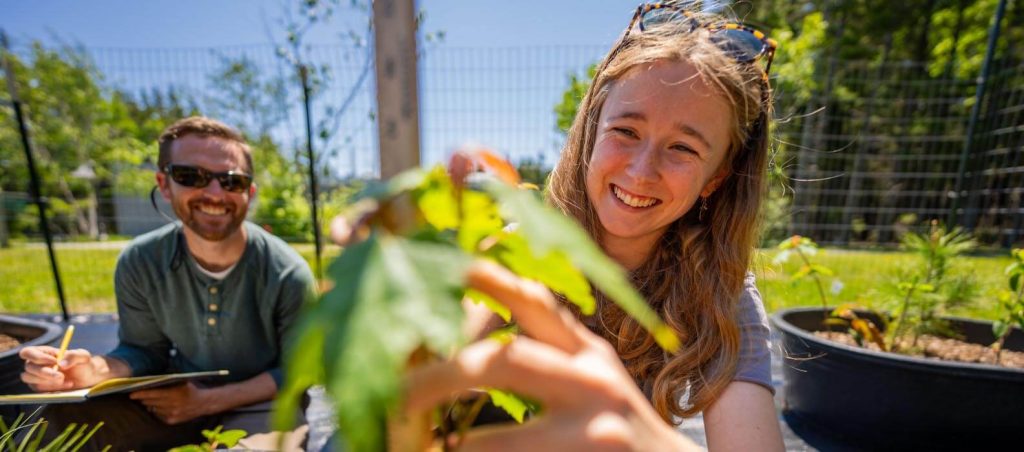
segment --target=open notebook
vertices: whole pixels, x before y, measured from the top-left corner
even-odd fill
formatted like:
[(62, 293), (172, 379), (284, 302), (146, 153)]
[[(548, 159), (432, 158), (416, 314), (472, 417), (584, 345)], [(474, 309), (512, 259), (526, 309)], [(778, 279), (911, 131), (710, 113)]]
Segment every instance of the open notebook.
[(139, 390), (165, 386), (189, 380), (223, 377), (230, 373), (226, 370), (183, 373), (112, 379), (102, 382), (92, 387), (75, 390), (44, 393), (36, 393), (9, 395), (0, 395), (0, 405), (15, 404), (42, 404), (82, 402), (91, 398), (112, 394), (131, 392)]

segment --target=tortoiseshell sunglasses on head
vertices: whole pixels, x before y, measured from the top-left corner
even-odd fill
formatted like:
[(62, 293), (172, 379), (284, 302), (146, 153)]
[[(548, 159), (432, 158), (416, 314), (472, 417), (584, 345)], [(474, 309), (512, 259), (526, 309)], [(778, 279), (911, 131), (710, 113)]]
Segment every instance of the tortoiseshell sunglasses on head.
[(645, 31), (665, 23), (679, 23), (692, 25), (688, 31), (692, 31), (700, 27), (708, 29), (711, 34), (712, 41), (734, 59), (742, 63), (750, 63), (762, 57), (766, 57), (766, 64), (763, 75), (766, 79), (777, 47), (777, 42), (769, 38), (762, 32), (739, 23), (714, 23), (708, 24), (702, 23), (694, 13), (685, 9), (685, 4), (666, 2), (646, 3), (637, 7), (636, 12), (627, 29), (627, 36), (634, 26), (639, 26), (640, 31)]

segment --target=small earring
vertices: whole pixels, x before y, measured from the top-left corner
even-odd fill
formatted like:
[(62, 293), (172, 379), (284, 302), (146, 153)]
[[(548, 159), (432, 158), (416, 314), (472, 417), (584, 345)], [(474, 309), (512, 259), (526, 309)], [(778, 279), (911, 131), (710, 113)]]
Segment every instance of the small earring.
[(708, 197), (702, 197), (701, 200), (701, 208), (700, 206), (698, 221), (703, 222), (705, 215), (705, 214), (709, 207), (708, 206)]

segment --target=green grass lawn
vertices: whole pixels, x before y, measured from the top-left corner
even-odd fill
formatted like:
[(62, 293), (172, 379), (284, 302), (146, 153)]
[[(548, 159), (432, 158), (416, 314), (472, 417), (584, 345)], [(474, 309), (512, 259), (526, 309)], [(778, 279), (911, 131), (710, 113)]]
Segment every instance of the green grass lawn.
[[(73, 313), (113, 312), (116, 308), (113, 285), (113, 277), (116, 261), (121, 249), (127, 242), (117, 243), (83, 244), (58, 244), (55, 251), (57, 258), (69, 311)], [(46, 249), (39, 245), (16, 245), (8, 249), (0, 249), (0, 313), (56, 313), (60, 311), (59, 303)], [(313, 245), (308, 244), (293, 245), (311, 265), (315, 252)], [(325, 272), (328, 259), (338, 254), (339, 247), (329, 245), (324, 251)]]
[[(915, 264), (916, 258), (908, 253), (890, 252), (831, 250), (821, 251), (813, 260), (834, 270), (836, 277), (825, 277), (823, 281), (830, 305), (852, 303), (884, 310), (897, 297), (893, 291), (898, 270)], [(113, 292), (113, 270), (121, 247), (116, 244), (103, 244), (101, 249), (84, 244), (70, 244), (58, 246), (57, 254), (69, 308), (74, 313), (97, 312), (113, 312), (115, 308)], [(0, 249), (0, 312), (9, 313), (60, 312), (45, 248), (38, 246), (19, 245), (9, 249)], [(753, 267), (768, 312), (787, 307), (820, 305), (820, 299), (813, 281), (807, 279), (792, 283), (789, 276), (799, 266), (794, 255), (788, 263), (779, 266), (772, 264), (774, 250), (760, 252)], [(999, 292), (1007, 286), (1002, 270), (1011, 262), (1007, 257), (965, 257), (955, 264), (954, 271), (969, 272), (977, 276), (981, 289), (977, 304), (952, 314), (980, 318), (994, 318), (998, 313), (994, 300)], [(299, 244), (294, 246), (307, 261), (312, 261), (314, 253), (313, 245)], [(325, 249), (325, 271), (327, 259), (338, 254), (338, 247), (330, 246)], [(833, 294), (833, 278), (841, 281), (842, 289)]]
[[(824, 265), (835, 272), (835, 277), (823, 277), (822, 281), (830, 307), (845, 303), (852, 303), (868, 308), (883, 310), (894, 308), (900, 298), (895, 289), (900, 271), (913, 269), (919, 262), (919, 258), (910, 253), (890, 251), (854, 251), (834, 249), (826, 249), (811, 257), (812, 262)], [(775, 265), (771, 262), (776, 252), (772, 250), (760, 252), (753, 268), (768, 312), (787, 307), (808, 306), (821, 306), (821, 299), (815, 284), (809, 277), (792, 283), (791, 274), (799, 268), (798, 257), (794, 255), (784, 265)], [(976, 276), (979, 287), (978, 297), (974, 305), (957, 310), (949, 314), (977, 318), (992, 319), (999, 315), (996, 296), (1008, 286), (1003, 271), (1012, 262), (1007, 252), (1007, 256), (989, 257), (962, 257), (955, 260), (950, 274), (970, 273)], [(838, 280), (842, 286), (838, 293), (833, 293), (833, 280)]]

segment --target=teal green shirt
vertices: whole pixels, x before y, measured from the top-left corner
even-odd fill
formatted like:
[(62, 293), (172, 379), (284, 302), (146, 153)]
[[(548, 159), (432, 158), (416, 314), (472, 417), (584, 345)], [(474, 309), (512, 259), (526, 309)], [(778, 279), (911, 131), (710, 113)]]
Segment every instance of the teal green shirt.
[(123, 360), (131, 367), (133, 376), (226, 369), (230, 372), (229, 381), (242, 381), (269, 370), (280, 388), (282, 382), (281, 357), (284, 344), (303, 303), (315, 290), (314, 279), (308, 265), (294, 249), (252, 223), (245, 222), (247, 237), (246, 248), (236, 266), (220, 281), (199, 271), (187, 248), (180, 223), (170, 224), (136, 238), (120, 255), (115, 272), (115, 288), (119, 318), (119, 344), (108, 356)]

